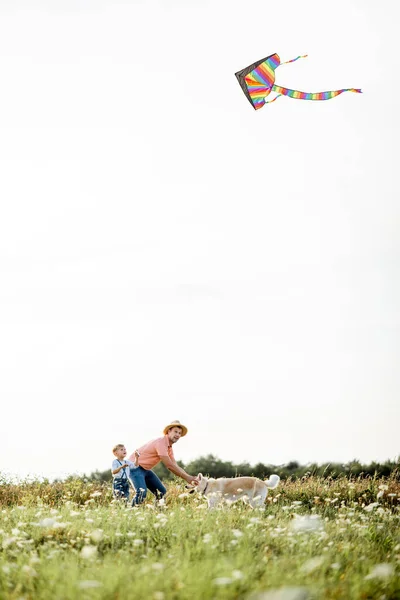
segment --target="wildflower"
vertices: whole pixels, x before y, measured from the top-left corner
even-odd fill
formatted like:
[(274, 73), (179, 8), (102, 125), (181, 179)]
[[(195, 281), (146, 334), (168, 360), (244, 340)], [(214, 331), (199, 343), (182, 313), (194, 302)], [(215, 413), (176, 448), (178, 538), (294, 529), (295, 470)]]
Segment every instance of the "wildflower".
[(97, 497), (102, 496), (102, 492), (98, 491), (93, 492), (91, 495), (90, 493), (90, 497), (94, 498)]
[(371, 572), (364, 578), (367, 580), (376, 578), (381, 579), (387, 579), (391, 577), (394, 573), (394, 568), (392, 564), (386, 563), (381, 563), (372, 568)]
[(151, 565), (151, 568), (156, 571), (161, 571), (165, 568), (164, 564), (156, 562)]
[(239, 570), (233, 570), (232, 573), (232, 578), (235, 580), (239, 580), (244, 578), (243, 573)]
[(310, 532), (315, 531), (322, 528), (322, 523), (319, 515), (315, 515), (307, 516), (309, 515), (301, 516), (296, 515), (294, 520), (292, 521), (291, 526), (292, 530), (299, 532)]
[(372, 512), (374, 508), (378, 507), (379, 505), (379, 503), (378, 502), (374, 502), (364, 507), (364, 511), (368, 512)]
[(239, 538), (243, 536), (243, 532), (237, 529), (232, 529), (232, 534), (237, 538)]
[(206, 533), (205, 535), (204, 533), (203, 539), (203, 543), (209, 543), (211, 541), (212, 537), (210, 533)]
[(133, 540), (133, 542), (134, 547), (135, 546), (139, 546), (145, 543), (144, 542), (142, 539), (137, 539)]
[(32, 567), (28, 565), (24, 565), (21, 570), (24, 573), (28, 576), (31, 577), (36, 577), (37, 575), (37, 574), (36, 570)]
[(41, 520), (38, 525), (41, 527), (48, 528), (52, 527), (55, 525), (56, 521), (56, 519), (52, 518), (46, 518), (42, 520)]
[(103, 530), (99, 529), (95, 529), (97, 530), (93, 530), (90, 535), (90, 538), (93, 543), (99, 543), (103, 538), (104, 537)]
[(96, 546), (88, 545), (86, 545), (82, 547), (81, 552), (80, 554), (82, 558), (87, 559), (91, 559), (95, 558), (97, 554), (97, 550)]
[(213, 580), (214, 585), (222, 586), (223, 585), (227, 585), (233, 582), (233, 579), (229, 577), (220, 577)]
[(86, 589), (97, 588), (102, 586), (102, 583), (96, 580), (83, 580), (78, 583), (78, 587), (81, 589)]
[(161, 591), (155, 591), (153, 594), (153, 600), (164, 600), (165, 596), (163, 592)]
[(288, 587), (277, 588), (266, 591), (260, 592), (255, 592), (251, 594), (248, 598), (248, 600), (308, 600), (310, 597), (309, 591), (303, 587), (296, 587), (286, 586)]
[(315, 557), (308, 560), (303, 564), (301, 568), (303, 572), (308, 573), (310, 573), (318, 568), (322, 565), (323, 561), (323, 557)]

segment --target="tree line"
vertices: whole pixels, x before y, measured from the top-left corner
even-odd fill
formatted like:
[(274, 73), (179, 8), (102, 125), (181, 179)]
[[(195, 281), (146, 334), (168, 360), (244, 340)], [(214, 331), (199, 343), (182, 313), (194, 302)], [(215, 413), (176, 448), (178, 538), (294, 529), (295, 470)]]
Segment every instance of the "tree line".
[[(184, 470), (191, 474), (196, 475), (200, 472), (207, 476), (216, 478), (221, 477), (253, 476), (263, 479), (268, 478), (271, 473), (276, 473), (284, 480), (290, 478), (294, 479), (312, 476), (335, 479), (339, 477), (387, 477), (394, 475), (400, 479), (400, 457), (395, 460), (388, 460), (383, 463), (373, 462), (366, 464), (362, 464), (356, 459), (345, 464), (337, 463), (325, 463), (321, 464), (313, 463), (302, 465), (295, 460), (282, 465), (277, 465), (258, 463), (252, 466), (247, 462), (236, 464), (230, 461), (223, 461), (212, 454), (208, 454), (186, 463), (176, 461)], [(84, 477), (90, 481), (112, 481), (111, 470), (96, 471)], [(174, 480), (174, 475), (161, 463), (152, 470), (163, 480)]]

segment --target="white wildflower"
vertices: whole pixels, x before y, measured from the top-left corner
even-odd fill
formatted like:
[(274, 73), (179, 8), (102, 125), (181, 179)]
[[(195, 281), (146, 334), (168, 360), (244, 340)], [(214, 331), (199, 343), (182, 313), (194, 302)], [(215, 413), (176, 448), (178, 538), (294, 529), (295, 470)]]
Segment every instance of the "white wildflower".
[(322, 565), (324, 561), (323, 557), (315, 557), (308, 560), (302, 565), (301, 570), (306, 573), (310, 573), (318, 568)]
[(371, 572), (365, 578), (366, 580), (378, 578), (379, 579), (387, 579), (391, 577), (394, 573), (394, 568), (392, 564), (386, 563), (381, 563), (372, 568)]
[(80, 554), (83, 559), (92, 559), (96, 557), (97, 553), (97, 547), (95, 546), (90, 545), (86, 545), (82, 547), (81, 552)]
[(234, 537), (239, 538), (243, 536), (243, 532), (237, 529), (232, 529), (232, 535), (233, 533)]
[(375, 508), (379, 506), (379, 504), (378, 502), (374, 502), (364, 507), (364, 511), (368, 512), (372, 512), (374, 509)]
[(165, 567), (164, 564), (156, 562), (151, 565), (151, 568), (156, 571), (160, 571), (164, 570)]
[(303, 587), (293, 587), (289, 586), (287, 587), (277, 588), (266, 591), (260, 592), (255, 592), (248, 596), (248, 600), (308, 600), (310, 597), (309, 591)]
[(46, 518), (40, 521), (38, 525), (41, 527), (48, 528), (50, 528), (54, 526), (57, 521), (55, 520), (57, 519), (52, 518), (48, 517), (50, 518)]
[(135, 546), (139, 546), (144, 544), (144, 541), (141, 539), (137, 539), (133, 540), (133, 545)]
[(21, 570), (24, 573), (28, 576), (31, 577), (36, 577), (37, 575), (37, 573), (35, 569), (29, 565), (24, 565)]
[(233, 570), (232, 573), (232, 578), (235, 580), (240, 580), (244, 578), (243, 573), (239, 570)]
[(309, 515), (300, 516), (296, 515), (294, 519), (291, 523), (291, 529), (297, 532), (310, 532), (318, 530), (322, 528), (323, 524), (319, 515), (315, 515), (307, 516)]
[(220, 577), (213, 580), (214, 585), (222, 586), (225, 585), (231, 584), (233, 581), (233, 579), (229, 577)]
[(153, 594), (153, 600), (164, 600), (165, 596), (165, 594), (161, 591), (155, 591)]
[(86, 589), (97, 588), (102, 586), (102, 583), (96, 580), (83, 580), (78, 583), (78, 587), (81, 589)]
[(94, 498), (97, 497), (102, 496), (102, 492), (98, 491), (93, 492), (91, 495), (90, 493), (90, 497)]
[(98, 543), (102, 540), (104, 536), (103, 531), (102, 529), (95, 529), (97, 530), (93, 530), (90, 535), (90, 538), (93, 543)]

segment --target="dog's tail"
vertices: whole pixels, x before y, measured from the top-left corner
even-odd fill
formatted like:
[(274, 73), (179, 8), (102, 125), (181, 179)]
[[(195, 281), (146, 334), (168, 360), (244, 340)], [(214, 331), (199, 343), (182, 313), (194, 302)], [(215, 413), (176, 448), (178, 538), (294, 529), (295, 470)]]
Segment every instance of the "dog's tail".
[(274, 474), (272, 474), (271, 476), (270, 474), (269, 480), (265, 480), (264, 482), (267, 487), (271, 489), (273, 489), (277, 487), (280, 481), (280, 477), (278, 475)]

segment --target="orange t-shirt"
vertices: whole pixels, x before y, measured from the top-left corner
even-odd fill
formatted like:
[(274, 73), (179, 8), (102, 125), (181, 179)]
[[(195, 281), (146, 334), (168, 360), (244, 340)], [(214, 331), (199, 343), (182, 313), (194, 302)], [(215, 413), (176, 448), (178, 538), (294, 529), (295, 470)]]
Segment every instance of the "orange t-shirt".
[[(149, 442), (138, 449), (140, 455), (138, 459), (138, 464), (145, 469), (150, 470), (160, 462), (162, 456), (168, 456), (174, 463), (175, 461), (174, 454), (167, 435), (156, 439)], [(133, 462), (135, 459), (135, 454), (133, 453), (130, 458)]]

